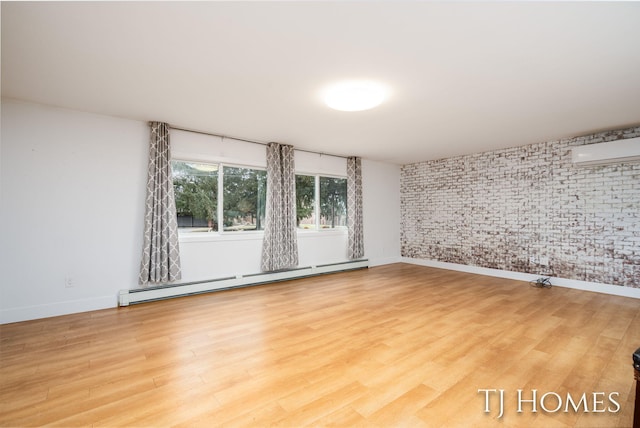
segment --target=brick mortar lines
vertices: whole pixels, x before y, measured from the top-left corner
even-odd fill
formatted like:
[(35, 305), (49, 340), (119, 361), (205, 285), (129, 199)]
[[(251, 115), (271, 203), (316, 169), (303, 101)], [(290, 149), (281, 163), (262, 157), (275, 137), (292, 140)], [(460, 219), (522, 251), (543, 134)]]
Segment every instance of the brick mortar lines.
[(589, 167), (577, 167), (571, 161), (571, 148), (578, 146), (640, 136), (640, 126), (585, 136), (402, 166), (401, 175), (401, 253), (404, 257), (432, 260), (640, 288), (640, 162)]

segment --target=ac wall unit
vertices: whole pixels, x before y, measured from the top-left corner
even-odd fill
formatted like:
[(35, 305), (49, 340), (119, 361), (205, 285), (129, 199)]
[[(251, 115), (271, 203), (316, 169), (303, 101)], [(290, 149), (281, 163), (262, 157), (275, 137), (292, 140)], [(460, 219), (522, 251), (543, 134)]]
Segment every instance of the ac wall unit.
[(636, 161), (640, 161), (640, 137), (621, 140), (616, 141), (579, 146), (572, 149), (572, 160), (574, 164), (581, 166), (603, 165), (617, 163)]

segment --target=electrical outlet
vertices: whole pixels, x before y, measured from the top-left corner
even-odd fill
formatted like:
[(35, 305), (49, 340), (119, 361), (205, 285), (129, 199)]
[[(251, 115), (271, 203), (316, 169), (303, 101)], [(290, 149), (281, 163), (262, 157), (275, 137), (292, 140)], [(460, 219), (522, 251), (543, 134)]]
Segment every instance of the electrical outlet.
[(529, 259), (529, 263), (532, 264), (536, 264), (536, 260), (535, 256), (530, 256)]
[(70, 275), (66, 275), (68, 276), (65, 276), (65, 288), (71, 288), (75, 286), (75, 282), (74, 278)]
[(549, 266), (549, 257), (543, 256), (539, 258), (539, 261), (540, 265), (545, 266)]

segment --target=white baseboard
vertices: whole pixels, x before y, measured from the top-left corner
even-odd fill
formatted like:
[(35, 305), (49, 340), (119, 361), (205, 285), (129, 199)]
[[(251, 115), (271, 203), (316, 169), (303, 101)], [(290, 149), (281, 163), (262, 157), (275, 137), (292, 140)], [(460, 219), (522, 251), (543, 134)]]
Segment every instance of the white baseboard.
[(93, 298), (59, 302), (47, 304), (28, 306), (0, 310), (0, 324), (4, 324), (45, 318), (104, 309), (117, 307), (117, 295), (112, 295)]
[(384, 265), (398, 263), (403, 262), (402, 257), (398, 256), (396, 257), (379, 258), (375, 259), (369, 259), (369, 266), (371, 267)]
[[(402, 257), (401, 261), (405, 263), (465, 272), (524, 281), (532, 281), (544, 275), (539, 275), (488, 268), (444, 262), (431, 260)], [(552, 285), (557, 286), (601, 293), (619, 296), (636, 298), (640, 299), (640, 288), (636, 288), (607, 284), (553, 277), (551, 277), (550, 281)]]

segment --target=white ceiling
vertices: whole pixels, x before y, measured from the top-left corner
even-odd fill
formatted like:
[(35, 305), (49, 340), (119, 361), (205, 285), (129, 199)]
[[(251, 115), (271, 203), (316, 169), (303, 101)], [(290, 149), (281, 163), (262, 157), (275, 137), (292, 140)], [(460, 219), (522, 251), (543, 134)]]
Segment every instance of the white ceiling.
[[(2, 2), (2, 96), (131, 119), (167, 121), (172, 125), (257, 140), (290, 143), (298, 148), (402, 164), (552, 140), (640, 123), (640, 2), (422, 2), (418, 1), (334, 2), (235, 2)], [(350, 113), (328, 110), (317, 94), (325, 84), (344, 78), (366, 78), (379, 80), (392, 88), (390, 100), (374, 110)]]

